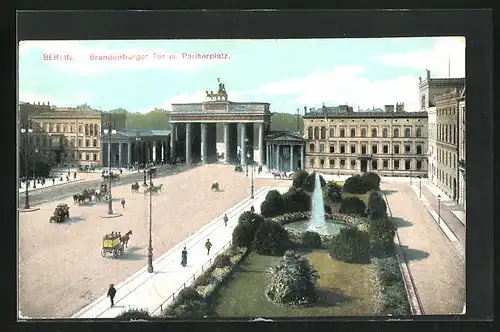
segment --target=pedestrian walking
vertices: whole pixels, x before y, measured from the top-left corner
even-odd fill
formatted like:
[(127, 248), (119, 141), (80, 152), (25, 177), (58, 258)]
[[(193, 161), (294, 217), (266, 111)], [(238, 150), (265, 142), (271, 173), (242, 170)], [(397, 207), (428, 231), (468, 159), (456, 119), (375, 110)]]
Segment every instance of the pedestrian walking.
[(120, 167), (119, 173), (120, 171), (120, 175), (122, 175), (122, 169)]
[(212, 247), (212, 243), (211, 243), (208, 238), (205, 244), (205, 248), (207, 249), (207, 255), (209, 255), (211, 247)]
[(55, 178), (52, 178), (52, 182), (54, 186), (55, 184)]
[(187, 264), (187, 251), (186, 247), (184, 247), (181, 253), (181, 264), (184, 268)]
[(121, 203), (123, 210), (125, 207), (125, 200), (126, 199), (122, 198)]
[(78, 173), (74, 172), (73, 175), (74, 180), (76, 180), (77, 174)]
[(110, 297), (111, 305), (112, 308), (114, 305), (114, 298), (116, 294), (116, 289), (115, 289), (113, 284), (111, 284), (108, 290), (107, 296)]
[(226, 226), (227, 226), (228, 220), (227, 214), (225, 214), (223, 218), (224, 224)]

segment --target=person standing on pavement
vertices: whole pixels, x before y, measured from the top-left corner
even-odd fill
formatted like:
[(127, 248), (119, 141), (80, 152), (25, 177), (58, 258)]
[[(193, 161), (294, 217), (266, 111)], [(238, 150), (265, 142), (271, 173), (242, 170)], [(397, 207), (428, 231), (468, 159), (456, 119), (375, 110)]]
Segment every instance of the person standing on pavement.
[(208, 238), (205, 244), (205, 248), (207, 249), (207, 256), (209, 255), (211, 247), (212, 247), (212, 243), (211, 243)]
[(225, 214), (223, 218), (223, 219), (225, 226), (227, 226), (228, 220), (227, 214)]
[(122, 198), (121, 203), (123, 210), (125, 207), (125, 200), (126, 199)]
[(112, 308), (114, 305), (114, 298), (116, 294), (116, 289), (115, 289), (113, 284), (111, 284), (108, 290), (107, 296), (110, 297), (111, 305)]

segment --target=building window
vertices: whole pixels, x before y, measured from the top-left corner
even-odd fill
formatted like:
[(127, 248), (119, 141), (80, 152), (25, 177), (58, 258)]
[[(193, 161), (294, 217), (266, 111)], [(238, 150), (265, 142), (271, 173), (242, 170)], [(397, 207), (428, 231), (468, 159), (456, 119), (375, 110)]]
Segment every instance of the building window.
[(93, 139), (93, 145), (94, 147), (98, 147), (98, 143), (97, 139)]
[(321, 139), (326, 139), (326, 129), (325, 127), (321, 127)]
[(335, 166), (335, 159), (330, 159), (329, 162), (329, 166), (332, 170)]
[(409, 138), (411, 136), (411, 132), (410, 128), (406, 128), (405, 131), (405, 138)]
[(419, 138), (421, 137), (421, 129), (419, 128), (417, 128), (416, 133), (416, 137)]
[(346, 165), (346, 161), (345, 159), (341, 159), (340, 162), (340, 168), (344, 169)]
[(310, 143), (309, 146), (309, 151), (311, 152), (315, 152), (315, 148), (314, 143)]
[(325, 159), (320, 159), (320, 166), (322, 169), (323, 167), (324, 169)]
[(377, 160), (372, 160), (371, 164), (372, 164), (371, 166), (372, 170), (377, 170), (378, 165)]
[(410, 170), (411, 165), (411, 161), (410, 160), (406, 160), (405, 163), (405, 170)]
[(417, 170), (421, 170), (422, 166), (422, 161), (418, 160), (417, 160), (416, 164), (416, 168)]
[(363, 128), (361, 130), (361, 137), (366, 137), (366, 130), (367, 129)]
[(384, 154), (388, 154), (388, 145), (383, 145), (383, 152)]
[(46, 146), (47, 144), (47, 139), (48, 138), (44, 137), (42, 139), (42, 146)]
[(384, 161), (383, 159), (383, 169), (387, 169), (388, 167), (389, 161), (385, 159)]
[(80, 152), (79, 151), (78, 156), (79, 160), (82, 160), (82, 153)]
[(355, 137), (356, 136), (356, 132), (354, 128), (350, 130), (352, 131), (349, 133), (351, 133), (351, 137)]
[(331, 129), (330, 127), (329, 134), (330, 137), (334, 137), (335, 135), (334, 136), (335, 131), (333, 127)]
[(355, 169), (356, 167), (356, 161), (355, 159), (351, 159), (350, 162), (351, 169)]
[(65, 124), (63, 124), (63, 128), (62, 126), (63, 132), (67, 132), (67, 125)]
[(91, 123), (89, 126), (89, 130), (90, 136), (93, 136), (94, 134), (94, 127)]
[(421, 109), (424, 110), (425, 108), (425, 95), (422, 95), (421, 98)]
[(90, 145), (90, 141), (91, 140), (87, 139), (85, 141), (85, 147), (89, 147)]
[(356, 146), (355, 145), (351, 145), (350, 148), (350, 152), (351, 154), (355, 154), (356, 152)]
[(405, 154), (409, 154), (410, 152), (410, 147), (411, 149), (410, 145), (406, 144), (405, 145)]
[(366, 145), (362, 145), (361, 149), (361, 153), (364, 154), (368, 153), (367, 152), (367, 148)]
[(421, 145), (417, 145), (416, 148), (416, 154), (420, 155), (421, 153), (422, 155), (422, 147)]
[(93, 161), (97, 161), (97, 153), (93, 153)]
[(75, 139), (71, 139), (70, 145), (72, 146), (70, 147), (74, 147), (75, 145)]
[(97, 136), (99, 136), (99, 128), (97, 124), (95, 124), (94, 127), (94, 134)]
[(388, 132), (387, 128), (384, 128), (383, 131), (383, 137), (386, 138), (388, 137)]
[(56, 132), (58, 132), (59, 133), (61, 129), (60, 124), (56, 124)]
[(82, 147), (82, 139), (78, 139), (78, 146), (81, 147)]
[(315, 127), (314, 130), (314, 137), (315, 139), (319, 139), (319, 127)]
[(310, 160), (310, 167), (314, 167), (315, 160), (313, 159), (315, 158), (310, 158), (309, 162)]
[(308, 139), (313, 139), (313, 129), (314, 128), (310, 127), (308, 129)]
[(399, 150), (399, 145), (394, 145), (394, 154), (399, 154), (400, 153)]
[(334, 153), (335, 151), (334, 145), (330, 145), (330, 153)]
[(89, 135), (89, 125), (87, 124), (85, 124), (85, 134), (86, 136)]
[(397, 128), (395, 128), (393, 132), (393, 137), (398, 138), (399, 136), (399, 129)]
[(90, 154), (89, 153), (85, 153), (85, 160), (88, 161), (90, 160)]
[(83, 125), (79, 125), (79, 133), (82, 133), (83, 131)]
[(372, 129), (372, 137), (377, 137), (377, 129), (373, 128), (375, 129)]
[(343, 144), (341, 144), (340, 148), (340, 152), (341, 154), (345, 154), (345, 145)]
[(377, 154), (377, 149), (378, 151), (377, 147), (378, 146), (374, 144), (373, 146), (372, 144), (372, 154)]
[(324, 153), (325, 151), (325, 147), (324, 143), (320, 143), (319, 148), (320, 146), (320, 153)]
[(397, 170), (400, 168), (399, 160), (394, 160), (394, 169)]
[(72, 123), (69, 127), (69, 129), (71, 133), (74, 132), (74, 126)]
[(340, 137), (345, 137), (345, 129), (340, 129)]

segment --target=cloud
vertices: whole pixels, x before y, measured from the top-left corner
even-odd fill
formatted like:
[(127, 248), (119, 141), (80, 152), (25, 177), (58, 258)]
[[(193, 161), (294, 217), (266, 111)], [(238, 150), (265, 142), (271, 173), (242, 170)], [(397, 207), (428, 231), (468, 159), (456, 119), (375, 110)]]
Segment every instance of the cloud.
[(432, 77), (448, 77), (448, 63), (450, 63), (450, 77), (465, 77), (465, 52), (466, 42), (464, 37), (438, 37), (433, 47), (413, 52), (387, 54), (376, 58), (381, 61), (386, 65), (396, 67), (405, 67), (415, 69), (423, 72), (425, 76), (425, 70), (429, 68)]
[[(33, 53), (33, 51), (38, 51), (40, 58), (40, 62), (45, 62), (61, 70), (68, 71), (74, 74), (85, 76), (100, 74), (111, 71), (134, 71), (150, 69), (161, 69), (177, 71), (197, 71), (209, 67), (216, 66), (231, 59), (212, 58), (196, 58), (197, 54), (193, 53), (189, 55), (185, 53), (181, 54), (166, 53), (164, 49), (156, 49), (148, 50), (140, 48), (126, 48), (112, 49), (101, 46), (91, 46), (85, 45), (78, 41), (24, 41), (19, 44), (20, 65), (22, 65), (22, 58), (27, 56)], [(69, 55), (74, 60), (46, 60), (43, 55)], [(212, 53), (207, 56), (214, 56)]]

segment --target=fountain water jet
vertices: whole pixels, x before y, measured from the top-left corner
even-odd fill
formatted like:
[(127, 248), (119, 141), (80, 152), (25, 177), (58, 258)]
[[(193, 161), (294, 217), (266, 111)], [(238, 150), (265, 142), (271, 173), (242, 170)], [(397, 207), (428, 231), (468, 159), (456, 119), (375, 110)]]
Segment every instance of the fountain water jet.
[(317, 172), (315, 175), (315, 182), (314, 189), (311, 200), (312, 206), (311, 215), (311, 219), (309, 223), (308, 230), (316, 232), (320, 234), (324, 234), (328, 233), (325, 218), (325, 211), (324, 204), (323, 195), (320, 178), (320, 176)]

